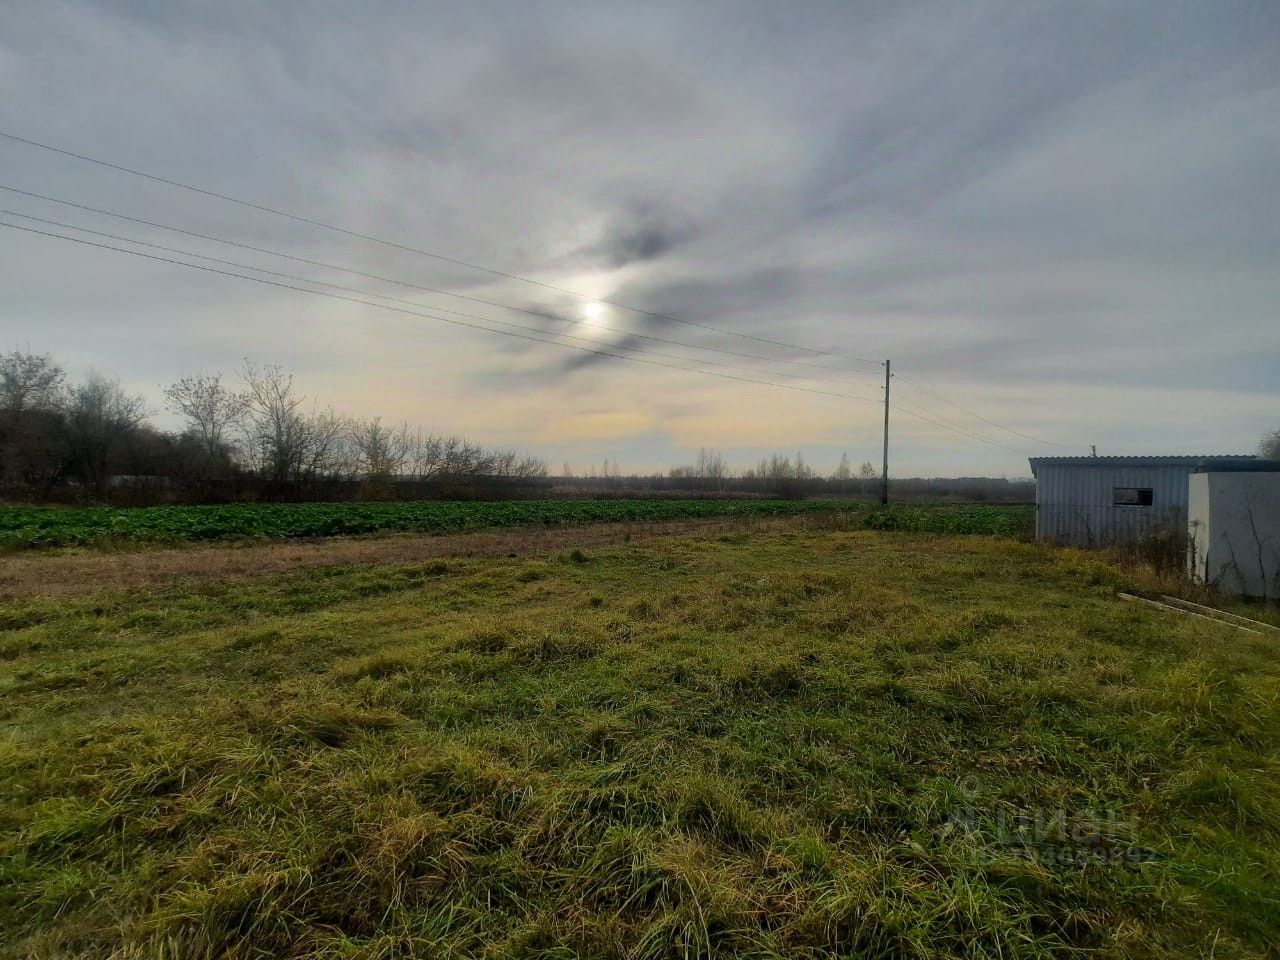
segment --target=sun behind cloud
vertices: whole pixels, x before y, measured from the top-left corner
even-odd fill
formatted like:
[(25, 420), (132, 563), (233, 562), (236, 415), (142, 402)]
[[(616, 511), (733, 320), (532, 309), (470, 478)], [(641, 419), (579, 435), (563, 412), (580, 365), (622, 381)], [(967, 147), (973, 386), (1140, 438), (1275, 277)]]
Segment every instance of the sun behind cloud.
[(584, 304), (582, 312), (584, 320), (588, 325), (597, 326), (602, 325), (606, 309), (605, 304), (598, 301), (590, 301)]

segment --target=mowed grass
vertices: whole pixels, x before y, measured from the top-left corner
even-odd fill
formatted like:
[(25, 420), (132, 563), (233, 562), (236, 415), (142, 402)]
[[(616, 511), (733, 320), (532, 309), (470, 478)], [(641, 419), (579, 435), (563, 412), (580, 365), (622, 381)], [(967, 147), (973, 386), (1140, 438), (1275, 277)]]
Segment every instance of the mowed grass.
[(1116, 601), (1123, 575), (1093, 557), (997, 539), (813, 530), (713, 538), (670, 538), (535, 559), (450, 560), (371, 568), (333, 568), (189, 590), (9, 604), (0, 623), (3, 819), (0, 834), (0, 942), (9, 956), (172, 957), (1263, 957), (1280, 939), (1280, 641)]

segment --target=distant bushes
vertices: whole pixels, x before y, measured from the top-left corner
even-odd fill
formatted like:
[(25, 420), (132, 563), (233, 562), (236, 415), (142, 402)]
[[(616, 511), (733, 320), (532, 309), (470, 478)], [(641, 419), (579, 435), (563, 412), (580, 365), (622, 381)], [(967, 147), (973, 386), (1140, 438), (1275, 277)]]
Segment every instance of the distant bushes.
[(513, 451), (488, 448), (457, 436), (425, 432), (408, 424), (384, 425), (380, 419), (345, 416), (319, 406), (299, 391), (291, 374), (278, 366), (246, 363), (234, 381), (213, 373), (187, 376), (164, 388), (165, 408), (182, 421), (180, 431), (162, 431), (149, 423), (153, 412), (144, 398), (127, 392), (118, 381), (93, 373), (74, 383), (51, 357), (15, 351), (0, 355), (0, 498), (22, 501), (134, 505), (265, 500), (391, 500), (415, 497), (500, 498), (544, 490), (547, 467), (543, 461)]

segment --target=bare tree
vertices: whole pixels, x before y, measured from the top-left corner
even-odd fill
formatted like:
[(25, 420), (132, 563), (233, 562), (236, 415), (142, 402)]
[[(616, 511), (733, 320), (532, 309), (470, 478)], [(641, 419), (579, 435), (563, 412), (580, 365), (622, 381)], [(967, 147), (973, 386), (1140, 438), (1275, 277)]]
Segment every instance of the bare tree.
[(411, 471), (413, 478), (420, 480), (439, 480), (471, 477), (484, 472), (490, 461), (481, 448), (456, 436), (443, 436), (431, 434), (417, 436), (412, 446)]
[(539, 458), (521, 455), (513, 450), (496, 450), (491, 455), (493, 476), (505, 479), (520, 480), (528, 480), (546, 477), (549, 471), (547, 463)]
[(403, 471), (415, 448), (417, 438), (411, 434), (407, 425), (394, 428), (383, 426), (379, 417), (366, 420), (358, 420), (350, 422), (348, 435), (353, 448), (356, 469), (366, 484), (367, 491), (379, 496), (389, 496), (394, 477)]
[(795, 479), (802, 481), (811, 480), (815, 473), (806, 463), (802, 452), (797, 451), (795, 466)]
[(57, 406), (59, 391), (65, 379), (65, 372), (47, 355), (38, 355), (14, 351), (0, 356), (0, 409), (11, 414), (18, 414), (31, 409), (47, 409)]
[(57, 475), (61, 458), (58, 413), (63, 399), (62, 386), (65, 379), (64, 371), (48, 356), (14, 351), (0, 356), (0, 482), (21, 485), (50, 482)]
[(147, 413), (143, 397), (125, 394), (118, 381), (93, 373), (82, 383), (71, 387), (65, 406), (64, 428), (72, 470), (87, 488), (100, 492), (106, 487), (111, 459), (144, 421)]
[(511, 476), (520, 480), (530, 480), (547, 478), (549, 472), (549, 467), (546, 461), (535, 456), (523, 456), (519, 459)]
[(853, 475), (849, 458), (847, 452), (842, 452), (841, 458), (837, 467), (831, 477), (832, 480), (844, 483), (851, 479)]
[(404, 451), (403, 471), (414, 480), (457, 483), (487, 477), (518, 480), (529, 480), (544, 477), (548, 474), (547, 464), (540, 459), (522, 456), (511, 450), (488, 450), (457, 436), (413, 433), (402, 427)]
[(223, 457), (229, 446), (230, 431), (242, 421), (246, 407), (246, 396), (230, 389), (222, 381), (221, 374), (207, 375), (202, 374), (182, 378), (167, 387), (164, 392), (167, 408), (185, 419), (185, 433), (198, 442), (210, 462)]
[(832, 474), (830, 479), (837, 484), (839, 491), (843, 494), (848, 492), (849, 483), (853, 475), (849, 458), (847, 452), (842, 452), (841, 458), (838, 465)]
[(443, 476), (450, 478), (467, 478), (493, 473), (494, 460), (483, 448), (460, 437), (450, 436), (443, 441)]
[[(490, 450), (456, 435), (425, 435), (406, 426), (387, 427), (379, 420), (351, 421), (330, 409), (317, 409), (296, 387), (292, 375), (282, 367), (244, 362), (241, 388), (230, 387), (220, 374), (198, 374), (175, 381), (164, 389), (165, 405), (185, 421), (181, 437), (166, 437), (142, 425), (147, 413), (142, 399), (125, 393), (117, 381), (96, 374), (70, 389), (63, 389), (64, 373), (49, 357), (16, 352), (0, 355), (0, 483), (30, 487), (35, 480), (47, 487), (70, 475), (95, 492), (104, 490), (112, 473), (159, 475), (180, 480), (205, 496), (234, 494), (241, 480), (233, 468), (236, 454), (258, 477), (265, 495), (319, 493), (311, 486), (321, 481), (349, 481), (362, 476), (370, 485), (389, 490), (396, 477), (407, 474), (420, 479), (464, 481), (484, 477), (523, 481), (547, 476), (546, 462), (509, 450)], [(48, 448), (36, 470), (27, 437), (38, 435)], [(617, 464), (606, 462), (605, 475), (619, 475)], [(215, 483), (235, 477), (236, 485)]]
[(276, 365), (259, 366), (246, 360), (242, 373), (244, 388), (244, 402), (242, 426), (246, 452), (253, 467), (273, 486), (282, 488), (299, 472), (304, 455), (307, 429), (304, 416), (300, 411), (304, 398), (294, 390), (293, 376)]
[(747, 475), (763, 482), (764, 486), (776, 495), (788, 497), (803, 495), (805, 483), (813, 478), (814, 472), (805, 462), (802, 453), (798, 453), (794, 462), (788, 456), (774, 453), (769, 458), (762, 458), (754, 471), (748, 471)]
[(700, 447), (699, 455), (696, 467), (697, 475), (704, 489), (722, 490), (728, 472), (723, 457), (718, 451)]
[(858, 473), (861, 482), (862, 492), (867, 492), (871, 489), (870, 485), (877, 475), (876, 467), (869, 461), (863, 461), (859, 468)]
[(327, 478), (349, 479), (355, 475), (355, 462), (347, 442), (350, 435), (349, 421), (330, 408), (301, 417), (301, 433), (296, 460), (291, 466), (289, 478), (294, 484), (304, 484)]
[(190, 453), (179, 461), (179, 473), (186, 473), (181, 479), (208, 499), (228, 492), (227, 482), (234, 472), (235, 446), (232, 433), (243, 421), (246, 408), (246, 396), (225, 385), (220, 374), (199, 374), (182, 378), (166, 387), (164, 393), (167, 408), (185, 420), (182, 436)]

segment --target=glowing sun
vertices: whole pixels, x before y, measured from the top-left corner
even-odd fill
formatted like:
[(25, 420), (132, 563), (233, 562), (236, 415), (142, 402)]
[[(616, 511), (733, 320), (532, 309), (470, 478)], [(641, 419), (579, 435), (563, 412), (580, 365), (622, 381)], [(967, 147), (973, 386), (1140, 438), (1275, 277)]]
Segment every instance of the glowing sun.
[(592, 324), (598, 324), (603, 318), (605, 311), (605, 305), (598, 301), (589, 301), (583, 307), (583, 314), (586, 321)]

